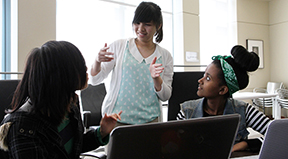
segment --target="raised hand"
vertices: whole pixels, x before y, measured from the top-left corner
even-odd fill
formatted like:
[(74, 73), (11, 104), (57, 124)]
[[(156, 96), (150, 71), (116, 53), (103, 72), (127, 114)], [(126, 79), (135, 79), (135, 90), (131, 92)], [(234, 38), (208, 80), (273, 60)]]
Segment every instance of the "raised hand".
[(113, 55), (115, 54), (111, 52), (107, 52), (107, 50), (110, 48), (106, 46), (108, 45), (107, 44), (106, 42), (104, 46), (102, 49), (101, 48), (99, 52), (96, 60), (98, 61), (96, 62), (109, 62), (114, 59), (114, 58), (109, 55)]
[(158, 64), (156, 63), (157, 57), (154, 57), (154, 58), (151, 63), (149, 68), (150, 74), (151, 72), (151, 77), (154, 79), (160, 76), (161, 73), (163, 72), (164, 68), (160, 66), (162, 66), (162, 64)]

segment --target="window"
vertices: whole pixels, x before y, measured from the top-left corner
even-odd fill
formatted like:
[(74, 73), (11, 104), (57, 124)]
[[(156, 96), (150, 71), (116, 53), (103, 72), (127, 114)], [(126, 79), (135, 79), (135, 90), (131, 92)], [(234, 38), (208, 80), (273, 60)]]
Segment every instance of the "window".
[[(108, 45), (116, 40), (135, 36), (132, 26), (132, 22), (135, 10), (137, 6), (143, 0), (57, 0), (56, 36), (57, 40), (63, 40), (70, 41), (78, 47), (82, 53), (86, 61), (87, 66), (90, 67), (94, 61), (96, 55), (106, 42)], [(154, 2), (160, 6), (162, 10), (163, 20), (163, 28), (164, 34), (163, 41), (159, 45), (169, 50), (171, 54), (173, 45), (172, 40), (172, 0), (154, 0)]]
[[(1, 0), (0, 7), (1, 10), (0, 14), (1, 18), (1, 26), (0, 24), (1, 32), (1, 40), (0, 45), (1, 49), (0, 60), (1, 58), (0, 72), (6, 72), (7, 68), (6, 60), (8, 57), (7, 58), (6, 45), (5, 40), (7, 36), (6, 31), (6, 1), (7, 3), (10, 1)], [(5, 74), (1, 74), (1, 79), (6, 79), (7, 75)]]
[(233, 45), (237, 44), (236, 11), (236, 0), (203, 0), (199, 1), (200, 19), (200, 61), (201, 65), (208, 65), (211, 61), (211, 57), (215, 55), (230, 55), (230, 51)]
[(16, 33), (17, 21), (17, 0), (0, 0), (1, 2), (0, 6), (1, 22), (0, 29), (1, 27), (1, 40), (0, 45), (1, 49), (0, 60), (1, 61), (0, 70), (1, 74), (0, 75), (0, 79), (17, 79), (18, 77), (16, 71), (17, 73), (18, 68), (17, 47), (10, 47), (13, 46), (18, 46), (14, 44), (17, 43), (16, 37), (17, 31)]

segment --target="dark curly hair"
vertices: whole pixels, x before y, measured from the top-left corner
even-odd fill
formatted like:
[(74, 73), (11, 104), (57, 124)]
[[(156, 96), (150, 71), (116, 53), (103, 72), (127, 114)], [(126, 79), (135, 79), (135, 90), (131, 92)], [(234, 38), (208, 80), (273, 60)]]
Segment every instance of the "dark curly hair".
[[(232, 67), (236, 75), (240, 91), (241, 90), (245, 88), (246, 88), (249, 82), (249, 77), (248, 72), (252, 72), (258, 69), (259, 63), (259, 57), (255, 52), (251, 52), (247, 51), (244, 47), (240, 45), (236, 45), (231, 49), (231, 53), (233, 57), (228, 57), (230, 58), (225, 59)], [(215, 60), (211, 63), (215, 64), (215, 66), (221, 70), (218, 75), (219, 79), (221, 80), (220, 85), (227, 85), (225, 80), (224, 77), (223, 71), (222, 71), (220, 62), (219, 60)], [(229, 97), (229, 92), (225, 95), (228, 97)]]

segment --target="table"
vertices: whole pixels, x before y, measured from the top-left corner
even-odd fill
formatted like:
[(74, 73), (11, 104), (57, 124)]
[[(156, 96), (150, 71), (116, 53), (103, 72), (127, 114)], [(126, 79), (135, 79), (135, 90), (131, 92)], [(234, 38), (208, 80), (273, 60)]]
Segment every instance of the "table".
[(276, 100), (277, 93), (265, 93), (249, 92), (237, 92), (233, 94), (233, 98), (239, 100), (245, 100), (249, 99), (253, 100), (251, 99), (263, 98), (264, 101), (264, 98), (272, 98), (273, 105), (272, 110), (272, 115), (274, 119), (281, 119), (281, 108)]
[(237, 92), (233, 94), (233, 98), (239, 100), (255, 99), (258, 98), (269, 98), (276, 97), (277, 95), (277, 93), (272, 94), (264, 93), (248, 92)]

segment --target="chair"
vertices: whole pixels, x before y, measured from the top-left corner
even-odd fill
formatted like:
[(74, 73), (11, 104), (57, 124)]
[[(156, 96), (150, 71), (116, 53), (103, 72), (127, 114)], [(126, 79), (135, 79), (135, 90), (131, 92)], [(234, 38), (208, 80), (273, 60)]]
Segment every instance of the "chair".
[[(6, 113), (5, 114), (5, 109), (9, 108), (12, 101), (13, 96), (17, 86), (20, 80), (0, 80), (0, 123), (4, 117)], [(6, 153), (2, 150), (0, 150), (0, 158), (3, 159), (9, 158), (7, 153)]]
[(172, 94), (169, 100), (168, 101), (168, 121), (172, 120), (176, 120), (177, 114), (179, 113), (180, 109), (180, 104), (188, 100), (198, 99), (200, 97), (197, 95), (198, 85), (198, 80), (203, 77), (204, 72), (174, 72), (172, 86)]
[(88, 87), (80, 92), (80, 106), (82, 110), (83, 120), (85, 128), (89, 129), (89, 127), (94, 126), (99, 126), (102, 118), (101, 109), (104, 98), (106, 95), (106, 90), (105, 85), (106, 84), (102, 83), (101, 84), (93, 86), (94, 85), (88, 84)]
[(285, 88), (283, 84), (283, 82), (268, 82), (267, 85), (267, 93), (275, 93), (275, 91), (279, 88)]
[[(284, 88), (284, 86), (282, 82), (281, 83), (279, 82), (268, 82), (266, 88), (263, 88), (257, 87), (253, 89), (253, 92), (261, 93), (265, 93), (272, 94), (277, 92), (275, 91), (279, 88)], [(265, 114), (265, 108), (270, 107), (270, 109), (273, 105), (273, 99), (271, 98), (256, 98), (258, 99), (253, 99), (252, 101), (254, 105), (262, 109), (263, 109), (263, 113)]]
[(273, 120), (268, 127), (263, 144), (260, 151), (259, 159), (286, 159), (288, 155), (287, 147), (288, 143), (288, 136), (287, 138), (288, 130), (288, 119), (280, 119), (276, 120)]
[[(264, 115), (265, 113), (265, 108), (268, 107), (272, 107), (273, 105), (273, 103), (272, 98), (257, 98), (252, 100), (253, 105), (257, 106), (259, 108), (263, 109)], [(268, 93), (267, 90), (268, 89), (262, 88), (255, 88), (254, 87), (253, 92), (258, 93)]]
[(12, 101), (13, 95), (20, 80), (0, 80), (0, 120), (1, 122), (5, 115), (5, 109), (9, 108)]
[(282, 108), (288, 109), (288, 89), (280, 89), (282, 88), (276, 90), (276, 91), (278, 95), (277, 94), (276, 100), (279, 106)]
[[(106, 84), (102, 83), (94, 86), (90, 84), (89, 83), (87, 88), (83, 90), (80, 91), (80, 99), (79, 97), (81, 111), (82, 113), (83, 121), (86, 131), (90, 129), (95, 129), (95, 127), (99, 126), (102, 118), (101, 109), (104, 98), (106, 94), (106, 90), (105, 85)], [(101, 159), (106, 157), (104, 147), (99, 147), (98, 149), (84, 153), (81, 154), (81, 157), (84, 158), (86, 157), (99, 158)]]

